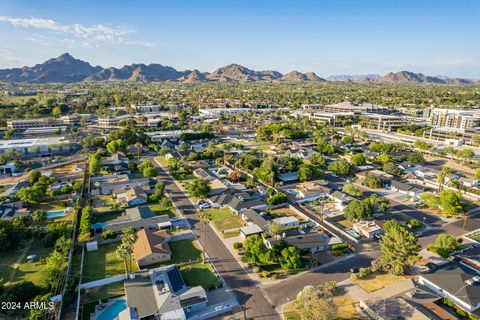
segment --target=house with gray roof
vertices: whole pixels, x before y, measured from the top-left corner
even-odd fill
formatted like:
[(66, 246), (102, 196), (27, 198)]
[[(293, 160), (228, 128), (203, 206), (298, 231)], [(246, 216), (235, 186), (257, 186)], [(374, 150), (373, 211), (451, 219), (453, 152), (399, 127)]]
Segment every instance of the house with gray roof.
[(208, 301), (206, 292), (201, 286), (191, 287), (187, 287), (180, 272), (179, 268), (175, 265), (142, 271), (134, 273), (131, 278), (125, 281), (125, 293), (127, 308), (119, 314), (119, 320), (150, 319), (188, 319), (190, 315), (205, 309)]
[(438, 295), (453, 301), (456, 305), (472, 313), (480, 307), (480, 274), (477, 270), (462, 263), (453, 261), (445, 265), (440, 269), (432, 273), (419, 275), (419, 283), (426, 286)]
[(156, 230), (166, 228), (171, 228), (172, 224), (168, 215), (160, 215), (158, 216), (146, 206), (138, 207), (130, 208), (126, 209), (125, 214), (120, 216), (113, 220), (107, 222), (103, 229), (116, 231), (119, 232), (124, 228), (133, 227), (137, 230), (143, 229), (147, 229)]

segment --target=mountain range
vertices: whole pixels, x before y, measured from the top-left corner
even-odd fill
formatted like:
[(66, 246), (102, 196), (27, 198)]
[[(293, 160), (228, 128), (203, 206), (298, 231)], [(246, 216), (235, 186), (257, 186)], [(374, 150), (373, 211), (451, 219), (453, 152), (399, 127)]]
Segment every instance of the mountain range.
[(358, 75), (343, 75), (331, 76), (326, 79), (321, 78), (312, 72), (302, 73), (295, 70), (285, 74), (272, 70), (255, 71), (238, 64), (231, 64), (217, 69), (210, 73), (197, 70), (192, 70), (179, 71), (172, 67), (156, 64), (138, 64), (126, 65), (121, 68), (93, 66), (87, 62), (74, 58), (67, 52), (58, 57), (50, 59), (42, 63), (29, 67), (5, 69), (0, 69), (0, 81), (13, 82), (28, 82), (41, 83), (56, 82), (60, 83), (83, 82), (116, 81), (141, 82), (162, 82), (167, 81), (189, 83), (209, 81), (214, 82), (317, 82), (336, 81), (400, 84), (480, 84), (480, 82), (467, 79), (451, 78), (436, 76), (427, 76), (420, 73), (414, 73), (409, 71), (391, 72), (382, 77), (376, 74)]

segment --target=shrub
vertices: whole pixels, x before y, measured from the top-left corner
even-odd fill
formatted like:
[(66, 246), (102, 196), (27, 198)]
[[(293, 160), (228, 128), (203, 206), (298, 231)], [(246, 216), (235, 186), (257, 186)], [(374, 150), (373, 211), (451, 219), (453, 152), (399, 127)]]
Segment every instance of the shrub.
[(349, 244), (344, 242), (343, 243), (333, 244), (331, 247), (332, 250), (342, 250), (348, 248), (349, 248)]
[(243, 243), (239, 242), (235, 242), (233, 245), (234, 250), (235, 249), (239, 249), (243, 247)]
[(113, 239), (117, 237), (117, 232), (116, 232), (112, 230), (107, 230), (101, 235), (102, 239), (106, 240), (107, 239)]
[(363, 278), (371, 274), (372, 273), (372, 269), (369, 267), (365, 267), (367, 268), (360, 268), (358, 274), (359, 278)]
[(358, 273), (352, 273), (351, 275), (351, 279), (354, 280), (360, 279), (359, 278)]
[(340, 250), (333, 250), (332, 252), (333, 256), (337, 257), (342, 255), (342, 251)]
[(260, 275), (262, 276), (260, 277), (266, 278), (270, 277), (270, 272), (266, 270), (263, 270)]
[(252, 272), (255, 273), (259, 273), (263, 270), (259, 267), (257, 266), (253, 266), (255, 267), (252, 267)]

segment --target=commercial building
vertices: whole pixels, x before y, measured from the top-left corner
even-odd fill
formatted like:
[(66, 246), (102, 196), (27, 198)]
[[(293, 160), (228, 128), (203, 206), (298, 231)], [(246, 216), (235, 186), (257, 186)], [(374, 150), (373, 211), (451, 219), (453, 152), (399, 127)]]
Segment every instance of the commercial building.
[(164, 139), (179, 139), (182, 134), (185, 133), (193, 133), (193, 131), (189, 129), (185, 130), (175, 130), (161, 131), (145, 132), (145, 135), (149, 136), (152, 140), (154, 142), (160, 141)]
[(301, 109), (308, 110), (320, 110), (324, 112), (334, 113), (339, 112), (352, 112), (356, 114), (367, 113), (382, 114), (386, 115), (390, 114), (390, 108), (388, 107), (369, 104), (353, 104), (349, 102), (344, 102), (340, 103), (327, 105), (317, 104), (303, 104)]
[(467, 129), (472, 128), (480, 126), (480, 111), (474, 111), (458, 110), (434, 108), (429, 108), (424, 111), (424, 115), (427, 115), (429, 126)]
[(123, 120), (127, 120), (132, 118), (132, 116), (128, 115), (122, 115), (120, 116), (111, 116), (99, 117), (97, 121), (99, 126), (106, 127), (118, 126), (119, 122)]
[(320, 122), (334, 126), (334, 127), (339, 126), (351, 125), (351, 124), (355, 123), (356, 118), (354, 112), (319, 112), (315, 111), (308, 115), (310, 118)]
[(7, 127), (10, 129), (24, 129), (33, 128), (48, 127), (52, 127), (63, 126), (64, 124), (63, 120), (62, 120), (58, 118), (41, 118), (37, 119), (20, 119), (7, 121)]
[(70, 141), (64, 137), (52, 137), (48, 138), (21, 139), (13, 140), (6, 140), (0, 141), (0, 154), (10, 149), (14, 149), (28, 155), (32, 155), (67, 152), (70, 148)]
[(365, 113), (360, 116), (359, 124), (360, 124), (362, 128), (366, 128), (390, 132), (394, 131), (407, 125), (407, 122), (403, 118), (398, 116), (378, 114), (369, 113)]
[(439, 141), (443, 141), (447, 144), (456, 146), (465, 145), (474, 145), (480, 143), (480, 125), (479, 127), (464, 129), (459, 128), (437, 127), (424, 131), (423, 136), (425, 138)]

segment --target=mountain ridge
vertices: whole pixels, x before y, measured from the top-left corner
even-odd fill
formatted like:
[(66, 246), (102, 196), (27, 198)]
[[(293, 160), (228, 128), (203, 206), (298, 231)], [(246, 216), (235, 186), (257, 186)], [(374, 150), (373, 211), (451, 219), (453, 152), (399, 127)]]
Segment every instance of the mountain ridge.
[(441, 76), (428, 76), (421, 73), (416, 73), (409, 71), (390, 72), (383, 76), (375, 74), (357, 75), (343, 75), (331, 76), (326, 79), (320, 77), (312, 72), (303, 73), (294, 70), (286, 74), (273, 70), (263, 70), (257, 71), (238, 64), (233, 63), (219, 68), (211, 72), (202, 72), (196, 69), (179, 71), (172, 67), (154, 63), (148, 64), (141, 63), (126, 65), (120, 68), (110, 67), (93, 66), (89, 63), (75, 58), (68, 53), (56, 57), (30, 67), (26, 66), (17, 68), (0, 69), (0, 81), (13, 82), (24, 82), (41, 83), (56, 82), (60, 83), (83, 82), (112, 82), (116, 81), (135, 82), (161, 82), (170, 81), (183, 83), (210, 82), (315, 82), (338, 81), (358, 83), (395, 84), (443, 84), (460, 85), (471, 84), (480, 85), (480, 81), (460, 78), (452, 78)]

